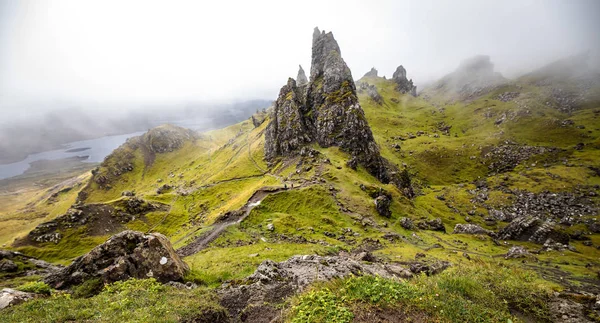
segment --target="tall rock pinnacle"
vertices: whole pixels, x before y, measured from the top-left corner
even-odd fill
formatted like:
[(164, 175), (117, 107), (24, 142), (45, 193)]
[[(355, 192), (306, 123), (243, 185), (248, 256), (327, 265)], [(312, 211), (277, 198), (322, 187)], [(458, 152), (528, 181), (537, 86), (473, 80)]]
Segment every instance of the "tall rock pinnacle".
[(303, 69), (301, 65), (299, 65), (299, 69), (296, 80), (297, 86), (301, 86), (309, 82), (308, 81), (308, 80)]
[(348, 165), (353, 168), (360, 164), (381, 181), (386, 183), (394, 180), (387, 168), (394, 168), (380, 156), (380, 152), (358, 100), (351, 72), (343, 59), (338, 45), (331, 32), (327, 33), (315, 28), (313, 35), (311, 72), (306, 91), (299, 89), (291, 78), (281, 90), (268, 126), (266, 131), (265, 158), (270, 161), (279, 156), (287, 156), (297, 154), (303, 145), (313, 142), (317, 143), (322, 147), (338, 146), (344, 151), (351, 155)]
[(404, 93), (409, 93), (416, 97), (417, 95), (416, 91), (417, 87), (413, 85), (413, 81), (407, 79), (407, 73), (405, 68), (401, 64), (393, 74), (393, 81), (397, 84), (396, 88), (399, 92)]

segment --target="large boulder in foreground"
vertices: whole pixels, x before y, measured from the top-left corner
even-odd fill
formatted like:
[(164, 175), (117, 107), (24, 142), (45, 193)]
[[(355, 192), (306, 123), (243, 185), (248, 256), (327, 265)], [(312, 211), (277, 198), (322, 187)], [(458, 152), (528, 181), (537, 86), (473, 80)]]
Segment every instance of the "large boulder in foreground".
[(131, 278), (143, 279), (152, 277), (161, 282), (180, 281), (189, 268), (175, 252), (167, 238), (163, 234), (153, 233), (148, 235), (135, 231), (125, 231), (111, 237), (104, 243), (96, 247), (87, 254), (78, 258), (69, 266), (46, 278), (45, 282), (54, 288), (61, 289), (80, 284), (88, 279), (99, 278), (105, 283), (110, 283)]

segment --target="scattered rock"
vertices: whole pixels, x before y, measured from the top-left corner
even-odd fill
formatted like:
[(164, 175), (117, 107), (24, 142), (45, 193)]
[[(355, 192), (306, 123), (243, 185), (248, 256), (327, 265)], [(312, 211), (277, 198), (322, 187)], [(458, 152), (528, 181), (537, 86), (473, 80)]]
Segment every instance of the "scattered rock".
[(37, 295), (33, 293), (23, 292), (8, 288), (0, 290), (0, 310), (8, 307), (20, 304), (29, 300), (34, 299)]
[(18, 265), (13, 262), (12, 260), (8, 259), (0, 259), (0, 273), (12, 273), (18, 271)]
[(414, 230), (415, 228), (415, 226), (413, 222), (410, 218), (404, 217), (403, 216), (400, 220), (400, 225), (405, 229), (410, 230)]
[(559, 251), (570, 250), (576, 252), (576, 249), (572, 246), (568, 244), (564, 244), (559, 242), (557, 242), (550, 238), (548, 238), (544, 243), (542, 249), (544, 251)]
[(534, 216), (525, 216), (515, 219), (505, 227), (498, 232), (498, 239), (503, 240), (507, 240), (528, 241), (540, 244), (543, 244), (547, 239), (551, 238), (556, 241), (560, 242), (567, 245), (569, 241), (569, 235), (563, 232), (557, 231), (555, 228), (555, 223), (551, 222), (546, 222)]
[(509, 250), (505, 256), (505, 259), (509, 259), (522, 258), (530, 257), (531, 255), (524, 247), (520, 246), (514, 246), (509, 249)]
[(478, 225), (474, 224), (456, 224), (453, 233), (456, 234), (484, 234), (489, 235), (493, 233), (492, 231), (485, 229)]
[(435, 231), (446, 232), (446, 230), (441, 219), (442, 218), (436, 218), (436, 219), (418, 222), (417, 225), (418, 228), (424, 230), (431, 230)]
[(190, 290), (198, 288), (198, 285), (192, 282), (186, 282), (185, 284), (177, 281), (169, 281), (171, 282), (167, 282), (165, 285), (173, 287), (180, 289), (185, 289)]
[(161, 194), (165, 193), (173, 188), (171, 185), (167, 184), (164, 184), (158, 188), (156, 192), (157, 194)]
[(559, 297), (555, 297), (550, 300), (549, 304), (549, 308), (552, 319), (553, 322), (572, 323), (579, 323), (594, 322), (586, 317), (585, 313), (587, 310), (586, 306), (575, 301), (571, 299)]
[[(384, 278), (410, 278), (413, 274), (409, 270), (397, 264), (367, 263), (346, 257), (336, 256), (325, 257), (313, 255), (295, 256), (286, 261), (278, 263), (268, 260), (260, 264), (255, 272), (238, 285), (223, 286), (218, 292), (221, 298), (221, 305), (228, 309), (231, 316), (235, 319), (239, 319), (247, 310), (257, 306), (273, 306), (282, 302), (289, 297), (316, 281), (322, 281), (345, 277), (351, 275), (377, 275)], [(422, 271), (432, 273), (441, 271), (445, 267), (427, 265)], [(268, 318), (271, 320), (277, 316)], [(273, 310), (269, 312), (278, 313)]]
[(69, 288), (74, 285), (78, 285), (91, 278), (101, 278), (104, 283), (110, 283), (131, 278), (137, 278), (141, 279), (152, 277), (161, 282), (181, 281), (188, 267), (174, 251), (168, 239), (163, 234), (153, 233), (148, 235), (134, 231), (125, 231), (111, 237), (104, 243), (94, 248), (87, 254), (76, 259), (72, 264), (56, 273), (46, 277), (45, 282), (54, 288), (59, 289)]
[(274, 225), (271, 223), (270, 223), (266, 225), (267, 229), (267, 230), (272, 231), (274, 231)]
[(501, 173), (513, 170), (518, 165), (536, 155), (548, 155), (550, 159), (556, 159), (551, 156), (555, 156), (562, 150), (552, 147), (521, 145), (511, 141), (505, 141), (505, 144), (501, 145), (486, 147), (482, 150), (483, 163), (485, 164), (492, 173)]
[(417, 262), (410, 264), (410, 270), (413, 274), (417, 274), (424, 273), (429, 276), (440, 273), (451, 265), (448, 261), (439, 261), (435, 260), (428, 263), (421, 262)]
[(498, 100), (505, 102), (507, 102), (511, 101), (519, 96), (521, 94), (518, 92), (505, 92), (499, 95), (498, 96)]

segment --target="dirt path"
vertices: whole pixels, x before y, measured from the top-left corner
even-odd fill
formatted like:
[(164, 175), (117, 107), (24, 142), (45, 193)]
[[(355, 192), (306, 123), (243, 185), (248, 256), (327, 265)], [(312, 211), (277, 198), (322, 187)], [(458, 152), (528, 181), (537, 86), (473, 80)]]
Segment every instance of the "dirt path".
[(210, 243), (219, 237), (222, 232), (229, 226), (240, 223), (250, 214), (253, 208), (259, 205), (266, 196), (288, 190), (294, 190), (317, 184), (312, 182), (308, 182), (303, 184), (297, 185), (292, 188), (290, 187), (286, 188), (282, 187), (272, 188), (262, 188), (256, 191), (242, 207), (235, 212), (229, 212), (229, 214), (226, 218), (218, 220), (219, 222), (212, 225), (209, 231), (201, 235), (190, 243), (178, 249), (177, 250), (177, 254), (183, 257), (189, 256), (195, 254), (204, 249), (207, 248)]

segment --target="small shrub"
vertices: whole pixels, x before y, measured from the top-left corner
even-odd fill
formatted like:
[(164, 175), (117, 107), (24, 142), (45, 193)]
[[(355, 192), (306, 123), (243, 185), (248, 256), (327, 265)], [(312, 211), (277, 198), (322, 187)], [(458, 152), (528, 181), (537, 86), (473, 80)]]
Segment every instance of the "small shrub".
[(86, 281), (73, 289), (73, 297), (78, 298), (87, 298), (96, 295), (101, 292), (104, 285), (103, 281), (99, 278), (94, 278)]
[(37, 294), (50, 295), (52, 291), (52, 290), (49, 285), (43, 282), (30, 282), (22, 285), (16, 288), (18, 290), (25, 292), (35, 293)]

